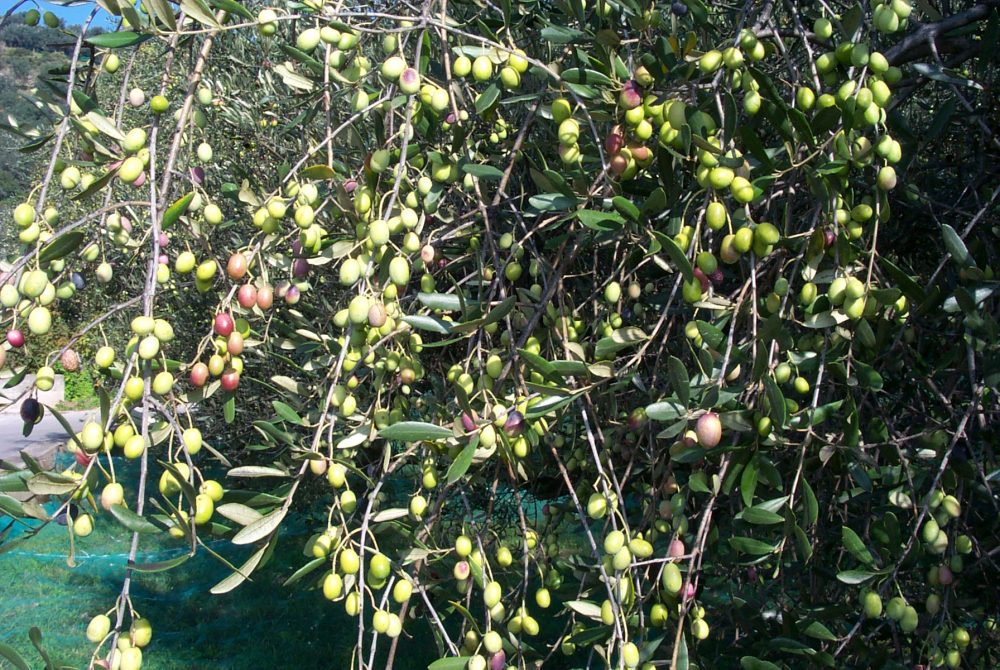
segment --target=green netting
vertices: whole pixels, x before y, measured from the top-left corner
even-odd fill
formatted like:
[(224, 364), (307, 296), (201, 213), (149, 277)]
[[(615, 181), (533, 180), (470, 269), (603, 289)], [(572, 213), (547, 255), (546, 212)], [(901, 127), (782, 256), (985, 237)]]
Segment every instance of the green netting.
[[(154, 639), (145, 656), (144, 670), (173, 670), (201, 668), (244, 670), (255, 668), (337, 669), (350, 666), (350, 651), (356, 639), (357, 621), (343, 613), (343, 603), (329, 603), (314, 587), (320, 572), (288, 588), (281, 583), (305, 561), (301, 552), (309, 533), (305, 521), (291, 519), (271, 562), (236, 591), (223, 595), (211, 595), (208, 590), (230, 572), (204, 550), (175, 571), (136, 574), (132, 591), (139, 613), (153, 621)], [(94, 615), (112, 607), (120, 590), (131, 535), (106, 514), (95, 517), (95, 533), (77, 541), (76, 568), (67, 567), (68, 536), (66, 528), (52, 523), (38, 535), (0, 556), (0, 642), (13, 646), (34, 667), (43, 667), (28, 638), (27, 629), (36, 625), (43, 633), (44, 645), (56, 663), (85, 668), (94, 647), (85, 638), (86, 623)], [(405, 644), (406, 653), (397, 658), (395, 667), (404, 670), (426, 667), (436, 651), (423, 621), (408, 622), (407, 633), (426, 638), (428, 645)], [(183, 541), (142, 536), (139, 562), (162, 561), (184, 553)], [(208, 544), (239, 566), (247, 554), (221, 538)], [(0, 668), (11, 667), (0, 659)]]

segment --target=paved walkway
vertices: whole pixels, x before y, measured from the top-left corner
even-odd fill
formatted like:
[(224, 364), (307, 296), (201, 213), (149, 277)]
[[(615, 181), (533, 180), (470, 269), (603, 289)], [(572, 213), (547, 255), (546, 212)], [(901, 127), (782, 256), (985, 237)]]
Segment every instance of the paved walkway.
[[(46, 411), (42, 421), (36, 424), (30, 436), (23, 437), (23, 422), (17, 412), (8, 411), (0, 413), (0, 459), (17, 464), (21, 463), (20, 451), (24, 450), (40, 461), (46, 461), (66, 442), (69, 437), (62, 425), (50, 412)], [(87, 420), (96, 413), (92, 411), (72, 411), (62, 413), (63, 417), (68, 421), (75, 431), (79, 431)]]

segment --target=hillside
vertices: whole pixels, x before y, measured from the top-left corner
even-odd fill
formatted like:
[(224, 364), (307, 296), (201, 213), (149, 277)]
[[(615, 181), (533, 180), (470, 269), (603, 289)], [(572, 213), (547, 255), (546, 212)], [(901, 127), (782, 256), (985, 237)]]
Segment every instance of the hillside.
[(37, 85), (38, 77), (54, 68), (65, 67), (68, 60), (61, 45), (67, 40), (65, 35), (52, 29), (25, 26), (17, 14), (0, 31), (0, 131), (0, 167), (0, 211), (7, 211), (12, 205), (8, 200), (16, 194), (23, 194), (41, 163), (41, 154), (20, 153), (17, 149), (27, 143), (24, 138), (10, 132), (13, 118), (21, 129), (31, 128), (45, 118), (44, 111), (37, 109), (24, 95)]

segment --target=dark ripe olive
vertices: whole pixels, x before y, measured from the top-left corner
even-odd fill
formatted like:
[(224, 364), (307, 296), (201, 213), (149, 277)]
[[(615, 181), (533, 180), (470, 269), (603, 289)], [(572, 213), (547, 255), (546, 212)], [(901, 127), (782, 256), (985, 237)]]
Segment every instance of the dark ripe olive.
[(41, 416), (42, 409), (40, 404), (36, 398), (27, 398), (22, 403), (20, 410), (20, 415), (23, 421), (28, 424), (32, 424), (37, 423)]

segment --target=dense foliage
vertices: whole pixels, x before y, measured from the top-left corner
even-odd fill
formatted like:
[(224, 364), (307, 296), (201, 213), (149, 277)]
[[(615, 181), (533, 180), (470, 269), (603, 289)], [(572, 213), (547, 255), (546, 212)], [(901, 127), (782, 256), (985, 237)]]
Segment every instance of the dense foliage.
[[(101, 416), (66, 442), (78, 465), (55, 473), (35, 464), (0, 476), (0, 512), (16, 520), (55, 518), (41, 496), (74, 513), (68, 550), (101, 542), (92, 517), (104, 514), (134, 532), (131, 558), (150, 533), (171, 537), (190, 552), (164, 563), (130, 562), (115, 602), (95, 602), (88, 628), (93, 667), (155, 667), (156, 636), (130, 586), (147, 571), (184, 570), (188, 557), (205, 550), (233, 569), (211, 592), (231, 592), (260, 570), (287, 570), (286, 588), (313, 589), (355, 618), (357, 629), (340, 632), (357, 668), (390, 668), (408, 648), (437, 648), (433, 670), (527, 667), (997, 667), (998, 466), (994, 434), (1000, 373), (996, 313), (998, 216), (997, 2), (745, 2), (435, 2), (354, 7), (313, 0), (270, 9), (224, 0), (142, 0), (139, 7), (98, 2), (122, 17), (120, 30), (97, 35), (76, 31), (68, 70), (51, 70), (34, 94), (54, 121), (22, 136), (50, 161), (11, 214), (19, 247), (6, 261), (0, 298), (8, 342), (0, 361), (44, 390), (58, 366), (100, 377)], [(293, 515), (308, 519), (313, 532), (300, 565), (267, 565)], [(139, 483), (125, 487), (113, 467), (119, 457), (139, 461)], [(28, 430), (46, 411), (29, 395), (17, 400)]]

